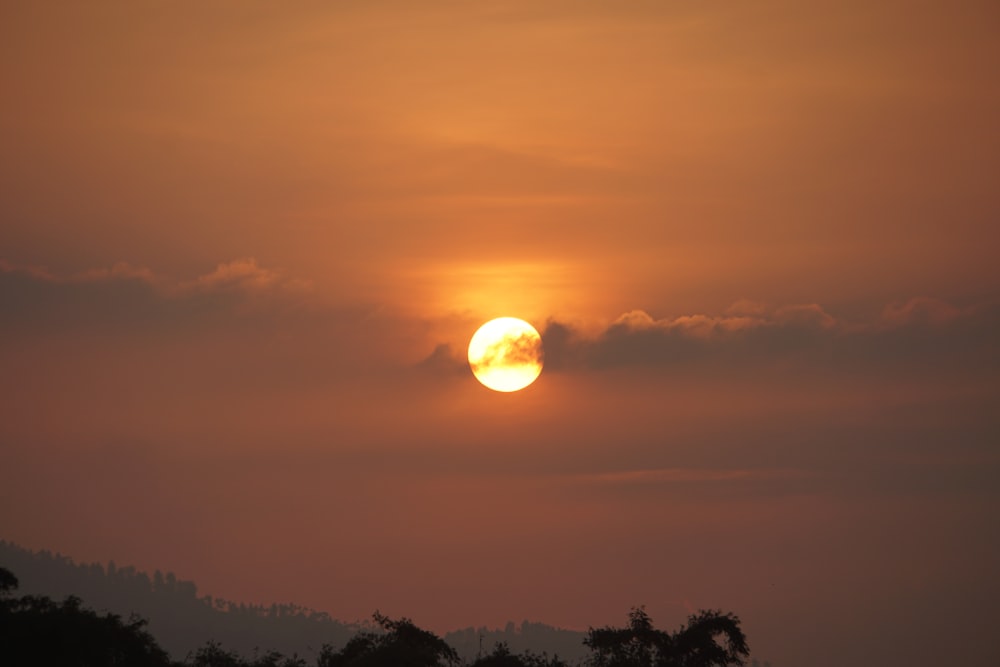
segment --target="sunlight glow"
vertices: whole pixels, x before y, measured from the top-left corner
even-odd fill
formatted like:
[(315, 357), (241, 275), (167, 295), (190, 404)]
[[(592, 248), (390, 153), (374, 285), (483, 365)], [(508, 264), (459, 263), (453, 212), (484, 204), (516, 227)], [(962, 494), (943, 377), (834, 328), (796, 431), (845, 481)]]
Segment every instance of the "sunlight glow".
[(485, 386), (499, 392), (512, 392), (525, 388), (536, 380), (542, 369), (542, 340), (536, 329), (525, 321), (510, 317), (502, 317), (487, 322), (478, 329), (470, 341), (468, 352), (469, 363), (474, 376)]

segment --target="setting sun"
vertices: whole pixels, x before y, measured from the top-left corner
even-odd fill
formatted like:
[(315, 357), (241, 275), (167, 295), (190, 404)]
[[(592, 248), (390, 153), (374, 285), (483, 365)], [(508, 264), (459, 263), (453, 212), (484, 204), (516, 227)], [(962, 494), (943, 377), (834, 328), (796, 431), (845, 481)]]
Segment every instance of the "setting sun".
[(484, 386), (499, 392), (512, 392), (525, 388), (536, 380), (542, 369), (542, 343), (540, 335), (532, 325), (520, 319), (509, 317), (501, 317), (483, 324), (471, 338), (468, 350), (468, 360), (473, 373)]

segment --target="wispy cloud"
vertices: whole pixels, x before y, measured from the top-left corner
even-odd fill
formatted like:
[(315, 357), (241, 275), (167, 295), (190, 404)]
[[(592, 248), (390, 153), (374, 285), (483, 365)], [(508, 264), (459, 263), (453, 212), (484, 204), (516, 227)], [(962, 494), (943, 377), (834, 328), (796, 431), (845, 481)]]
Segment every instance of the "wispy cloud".
[(808, 477), (816, 474), (807, 471), (790, 469), (759, 469), (660, 468), (656, 469), (618, 471), (577, 475), (573, 477), (574, 482), (614, 485), (645, 485), (687, 483), (715, 483), (737, 481), (754, 481), (796, 479)]

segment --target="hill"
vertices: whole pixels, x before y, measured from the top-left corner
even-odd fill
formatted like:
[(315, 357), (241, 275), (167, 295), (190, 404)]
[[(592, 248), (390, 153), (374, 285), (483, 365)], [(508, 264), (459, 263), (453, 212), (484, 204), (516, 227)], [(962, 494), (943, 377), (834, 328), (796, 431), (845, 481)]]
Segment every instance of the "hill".
[[(48, 551), (32, 551), (0, 539), (0, 565), (10, 570), (19, 578), (21, 594), (44, 595), (58, 600), (70, 595), (80, 596), (91, 607), (127, 617), (133, 613), (149, 620), (148, 630), (174, 659), (183, 659), (211, 640), (245, 655), (252, 655), (255, 650), (275, 650), (287, 655), (295, 653), (311, 659), (325, 643), (339, 648), (366, 625), (337, 621), (324, 612), (292, 604), (253, 605), (200, 595), (194, 582), (179, 579), (171, 572), (156, 571), (150, 575), (131, 566), (120, 567), (114, 563), (76, 563), (71, 558)], [(533, 651), (559, 655), (572, 662), (584, 656), (583, 633), (556, 628), (540, 623), (524, 621), (519, 625), (510, 622), (502, 629), (468, 627), (445, 635), (444, 639), (465, 659), (474, 658), (481, 647), (488, 652), (497, 642), (506, 642), (513, 652)]]

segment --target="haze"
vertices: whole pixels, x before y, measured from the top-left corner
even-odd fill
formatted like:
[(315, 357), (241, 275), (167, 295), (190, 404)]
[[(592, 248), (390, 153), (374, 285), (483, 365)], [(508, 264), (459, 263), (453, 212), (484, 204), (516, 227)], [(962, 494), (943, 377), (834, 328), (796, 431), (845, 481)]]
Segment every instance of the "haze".
[[(999, 189), (1000, 11), (994, 2), (597, 1), (505, 2), (41, 2), (0, 9), (0, 455), (0, 538), (74, 557), (174, 571), (208, 594), (252, 602), (295, 601), (352, 621), (379, 609), (437, 631), (527, 618), (574, 629), (623, 622), (630, 606), (644, 604), (659, 627), (674, 628), (694, 609), (719, 608), (740, 615), (754, 656), (781, 666), (997, 664), (1000, 531)], [(482, 388), (467, 369), (464, 346), (481, 322), (506, 315), (528, 319), (543, 333), (546, 369), (531, 387), (508, 396)]]

